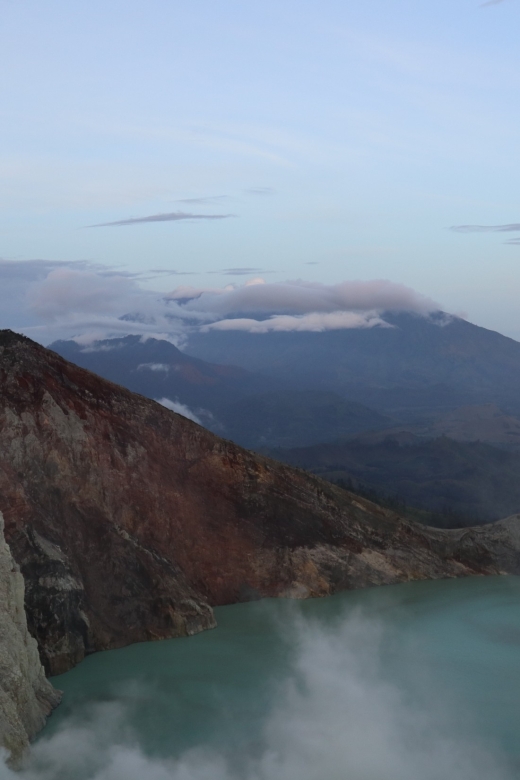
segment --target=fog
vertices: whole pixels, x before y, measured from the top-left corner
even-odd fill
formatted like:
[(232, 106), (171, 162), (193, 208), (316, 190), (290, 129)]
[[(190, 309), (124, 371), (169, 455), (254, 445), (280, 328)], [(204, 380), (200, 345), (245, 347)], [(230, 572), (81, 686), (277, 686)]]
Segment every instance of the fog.
[[(203, 744), (167, 761), (148, 756), (130, 726), (128, 695), (123, 702), (100, 703), (68, 720), (55, 735), (36, 742), (29, 765), (16, 775), (2, 765), (0, 780), (143, 780), (341, 780), (508, 780), (511, 776), (501, 758), (471, 730), (471, 715), (438, 684), (432, 671), (415, 662), (412, 651), (408, 680), (390, 679), (383, 652), (393, 638), (383, 622), (352, 613), (331, 627), (301, 619), (279, 629), (293, 649), (293, 660), (284, 682), (273, 689), (272, 703), (254, 749), (244, 747), (243, 754), (227, 753), (225, 745), (217, 753)], [(143, 692), (136, 691), (136, 707)]]

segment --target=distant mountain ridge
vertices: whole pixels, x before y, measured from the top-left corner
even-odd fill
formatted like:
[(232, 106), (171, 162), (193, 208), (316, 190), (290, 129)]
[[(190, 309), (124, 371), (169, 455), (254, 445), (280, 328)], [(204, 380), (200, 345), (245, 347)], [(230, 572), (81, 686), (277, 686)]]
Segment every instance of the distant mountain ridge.
[(272, 378), (290, 380), (303, 390), (325, 390), (335, 392), (352, 401), (358, 401), (380, 412), (408, 420), (441, 415), (461, 406), (495, 403), (509, 413), (520, 414), (520, 343), (495, 332), (472, 324), (462, 319), (439, 314), (430, 317), (408, 314), (387, 314), (384, 319), (393, 327), (378, 327), (317, 332), (272, 332), (263, 334), (217, 330), (190, 334), (185, 353), (204, 359), (236, 365)]
[(435, 523), (449, 526), (468, 525), (493, 521), (520, 511), (520, 452), (503, 450), (480, 442), (456, 441), (447, 437), (428, 438), (417, 436), (409, 431), (396, 431), (379, 432), (313, 446), (290, 449), (274, 449), (269, 452), (274, 457), (333, 481), (341, 480), (355, 490), (374, 492), (373, 501), (378, 496), (394, 497), (414, 508), (425, 509), (439, 516)]
[(56, 341), (49, 347), (68, 360), (141, 394), (156, 398), (166, 397), (179, 400), (192, 408), (203, 407), (210, 401), (217, 405), (263, 390), (270, 390), (281, 385), (279, 381), (255, 376), (245, 369), (230, 365), (220, 365), (187, 355), (170, 342), (153, 338), (145, 340), (138, 336), (132, 335), (120, 338), (102, 340), (88, 346), (81, 345), (74, 341)]
[[(391, 496), (439, 517), (425, 518), (428, 523), (469, 524), (493, 520), (520, 511), (520, 442), (520, 343), (460, 320), (435, 322), (421, 317), (398, 316), (395, 328), (349, 332), (287, 334), (223, 334), (214, 358), (223, 357), (219, 349), (225, 347), (228, 360), (240, 358), (246, 346), (247, 368), (212, 364), (182, 352), (166, 342), (133, 337), (96, 344), (96, 351), (86, 352), (72, 341), (53, 345), (66, 357), (151, 398), (177, 397), (195, 411), (201, 407), (212, 414), (198, 417), (207, 428), (248, 448), (264, 452), (328, 478), (344, 480), (370, 495)], [(353, 378), (355, 367), (359, 368), (358, 383), (342, 381)], [(161, 364), (171, 361), (173, 368), (163, 372)], [(214, 349), (213, 336), (205, 347)]]
[(107, 340), (85, 347), (73, 341), (56, 342), (50, 346), (65, 358), (148, 397), (182, 403), (209, 429), (253, 449), (308, 446), (362, 433), (404, 426), (414, 433), (434, 438), (442, 434), (464, 441), (482, 440), (497, 446), (515, 448), (520, 441), (520, 343), (458, 318), (387, 315), (394, 327), (332, 331), (317, 333), (273, 333), (213, 332), (192, 334), (184, 351), (165, 341), (134, 336)]
[(189, 356), (167, 341), (151, 338), (144, 341), (137, 335), (97, 342), (86, 348), (73, 341), (57, 341), (50, 347), (64, 358), (151, 399), (177, 401), (184, 405), (209, 429), (244, 446), (255, 449), (276, 446), (298, 446), (327, 441), (334, 437), (351, 435), (369, 430), (384, 428), (392, 423), (387, 418), (357, 402), (350, 401), (331, 391), (305, 391), (289, 381), (255, 374), (244, 369), (229, 365), (220, 365)]

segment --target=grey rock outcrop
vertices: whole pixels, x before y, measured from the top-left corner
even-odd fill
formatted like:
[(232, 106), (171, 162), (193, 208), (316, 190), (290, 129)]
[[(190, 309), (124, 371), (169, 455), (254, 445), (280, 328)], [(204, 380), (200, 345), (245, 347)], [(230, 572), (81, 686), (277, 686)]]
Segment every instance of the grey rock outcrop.
[(4, 519), (0, 512), (0, 747), (8, 752), (10, 763), (14, 766), (20, 763), (32, 737), (43, 727), (47, 716), (60, 701), (61, 696), (47, 680), (40, 660), (36, 641), (28, 632), (24, 603), (24, 580), (4, 538)]

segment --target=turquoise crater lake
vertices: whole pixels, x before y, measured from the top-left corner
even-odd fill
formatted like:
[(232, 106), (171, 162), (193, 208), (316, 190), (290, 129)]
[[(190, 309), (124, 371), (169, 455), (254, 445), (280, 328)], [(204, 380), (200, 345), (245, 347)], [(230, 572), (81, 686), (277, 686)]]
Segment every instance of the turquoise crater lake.
[(190, 638), (140, 644), (91, 656), (73, 670), (52, 680), (64, 693), (63, 701), (35, 745), (33, 762), (26, 771), (32, 779), (163, 780), (217, 780), (221, 778), (357, 780), (490, 780), (520, 777), (520, 577), (495, 577), (413, 583), (344, 593), (325, 599), (304, 601), (266, 600), (216, 609), (218, 629)]

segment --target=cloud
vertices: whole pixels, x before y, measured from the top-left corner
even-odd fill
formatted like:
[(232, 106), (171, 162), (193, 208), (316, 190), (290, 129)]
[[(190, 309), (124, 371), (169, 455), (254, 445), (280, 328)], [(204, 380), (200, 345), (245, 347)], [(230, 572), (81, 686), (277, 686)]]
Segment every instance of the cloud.
[(210, 215), (179, 212), (173, 212), (171, 213), (159, 214), (143, 217), (132, 218), (110, 222), (97, 224), (86, 226), (88, 228), (92, 228), (114, 226), (128, 226), (136, 224), (188, 220), (221, 220), (237, 216), (230, 214), (210, 214)]
[(85, 348), (80, 351), (83, 353), (106, 352), (113, 352), (111, 351), (122, 349), (124, 345), (121, 341), (120, 343), (113, 343), (107, 344), (101, 343), (97, 343), (91, 346)]
[(511, 224), (493, 225), (463, 225), (453, 226), (449, 229), (455, 232), (467, 233), (482, 232), (513, 232), (520, 231), (520, 223), (509, 223)]
[(33, 312), (44, 320), (53, 321), (70, 312), (72, 301), (74, 312), (78, 314), (114, 314), (120, 312), (122, 301), (125, 309), (132, 306), (135, 297), (139, 295), (135, 282), (125, 276), (115, 275), (107, 278), (98, 273), (67, 268), (53, 269), (43, 281), (29, 292), (29, 302)]
[(480, 7), (484, 7), (488, 6), (497, 5), (505, 1), (506, 0), (488, 0), (488, 1), (481, 4)]
[[(191, 288), (193, 297), (182, 306), (187, 311), (195, 311), (227, 316), (256, 315), (260, 317), (275, 315), (300, 315), (313, 313), (362, 312), (406, 311), (424, 314), (440, 309), (436, 303), (403, 285), (384, 280), (342, 282), (330, 285), (299, 280), (280, 283), (266, 283), (257, 278), (256, 283), (211, 290)], [(182, 288), (184, 292), (183, 299), (187, 298), (187, 288)], [(170, 295), (176, 296), (177, 290)]]
[(32, 282), (46, 277), (48, 273), (58, 267), (68, 267), (85, 268), (90, 264), (83, 262), (59, 262), (40, 259), (22, 261), (8, 260), (0, 258), (0, 281), (3, 285), (20, 280), (24, 282)]
[[(149, 280), (149, 276), (128, 273), (117, 268), (86, 263), (57, 263), (38, 261), (0, 261), (0, 327), (11, 327), (45, 344), (57, 339), (72, 338), (88, 349), (95, 341), (131, 334), (166, 339), (181, 347), (191, 333), (202, 328), (219, 330), (242, 329), (258, 333), (277, 330), (314, 331), (343, 328), (365, 328), (384, 324), (384, 313), (406, 311), (426, 316), (441, 307), (407, 287), (386, 280), (350, 281), (329, 285), (299, 280), (271, 283), (257, 275), (239, 284), (228, 284), (221, 287), (180, 285), (167, 295), (140, 283)], [(256, 270), (250, 267), (227, 270), (244, 273)]]
[(84, 261), (54, 261), (42, 259), (24, 260), (19, 261), (0, 259), (0, 328), (10, 327), (15, 329), (35, 325), (39, 322), (39, 315), (32, 310), (32, 305), (28, 299), (28, 292), (44, 282), (51, 272), (67, 270), (96, 274), (101, 279), (115, 274), (131, 279), (133, 275), (104, 266)]
[(224, 200), (230, 200), (229, 196), (225, 195), (219, 195), (217, 196), (199, 197), (179, 199), (177, 202), (180, 203), (208, 204), (212, 204)]
[(209, 271), (210, 274), (232, 275), (236, 276), (241, 275), (249, 275), (252, 273), (273, 273), (270, 271), (266, 271), (262, 269), (253, 267), (238, 267), (232, 268), (223, 269), (216, 271)]
[(266, 320), (260, 320), (241, 318), (223, 320), (203, 326), (200, 331), (205, 332), (212, 330), (233, 330), (246, 331), (252, 333), (264, 334), (270, 332), (288, 332), (292, 331), (321, 332), (331, 330), (369, 328), (377, 326), (390, 327), (387, 323), (374, 313), (361, 314), (352, 312), (337, 311), (328, 314), (318, 313), (312, 313), (301, 316), (281, 315), (275, 315)]
[(196, 287), (189, 285), (183, 285), (178, 287), (167, 295), (167, 300), (172, 301), (179, 302), (183, 304), (189, 303), (199, 298), (204, 294), (207, 293), (211, 295), (221, 295), (234, 289), (234, 285), (230, 284), (223, 288), (201, 287)]
[(520, 238), (514, 238), (506, 241), (505, 243), (511, 245), (520, 245)]
[(276, 190), (271, 187), (253, 187), (245, 190), (245, 193), (249, 195), (264, 196), (271, 196), (275, 194)]
[[(170, 370), (170, 366), (168, 364), (160, 363), (142, 363), (137, 366), (137, 370), (150, 370), (154, 372), (167, 372)], [(163, 401), (159, 401), (160, 404)]]
[[(1, 780), (50, 780), (54, 778), (82, 778), (86, 780), (281, 780), (310, 780), (339, 778), (385, 780), (512, 780), (503, 758), (481, 735), (471, 735), (471, 716), (439, 683), (434, 668), (429, 670), (417, 648), (401, 647), (408, 672), (404, 681), (390, 672), (384, 659), (392, 645), (392, 635), (382, 621), (356, 614), (345, 615), (335, 626), (306, 620), (287, 621), (279, 630), (291, 651), (286, 674), (265, 690), (266, 715), (260, 724), (252, 723), (250, 736), (239, 746), (209, 739), (184, 752), (159, 757), (142, 745), (134, 712), (164, 698), (159, 682), (130, 686), (113, 701), (99, 701), (68, 717), (53, 736), (41, 738), (34, 744), (29, 764), (17, 774), (0, 765)], [(230, 718), (222, 702), (222, 719)]]
[[(18, 320), (3, 317), (2, 326), (7, 327), (16, 327), (27, 335), (46, 344), (58, 338), (73, 338), (85, 346), (106, 338), (131, 334), (164, 338), (178, 345), (184, 337), (184, 325), (182, 319), (170, 317), (175, 305), (164, 300), (164, 296), (155, 291), (143, 289), (135, 277), (121, 273), (117, 269), (101, 268), (63, 264), (27, 278), (17, 289), (16, 307), (19, 311)], [(0, 312), (5, 298), (4, 291), (0, 286)], [(27, 273), (29, 269), (13, 269), (15, 276), (18, 272)]]
[(198, 272), (190, 271), (180, 271), (172, 269), (150, 269), (149, 274), (166, 275), (190, 275), (190, 276), (194, 275), (198, 275)]

